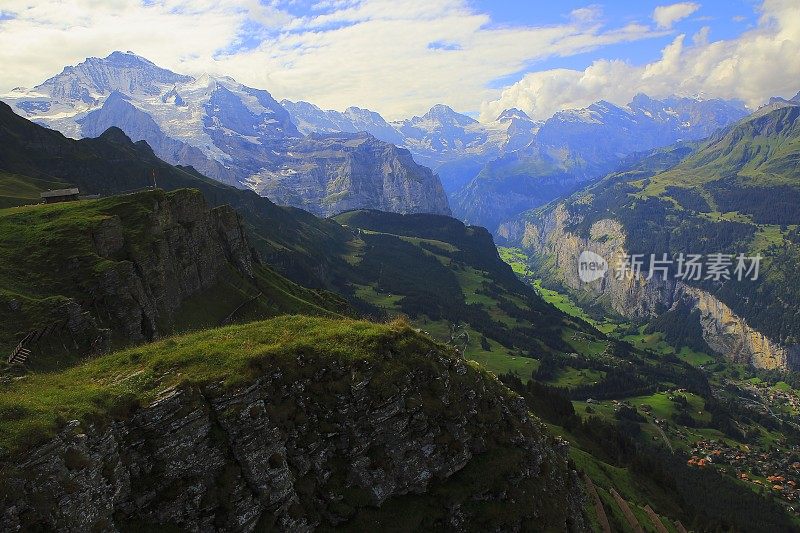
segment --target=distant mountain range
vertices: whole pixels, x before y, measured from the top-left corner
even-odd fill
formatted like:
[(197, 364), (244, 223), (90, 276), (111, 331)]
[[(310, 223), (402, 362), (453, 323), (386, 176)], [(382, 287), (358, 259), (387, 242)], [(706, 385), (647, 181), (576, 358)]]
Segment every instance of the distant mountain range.
[(439, 103), (423, 115), (389, 123), (377, 112), (352, 106), (342, 112), (322, 109), (308, 102), (277, 101), (265, 90), (249, 88), (228, 77), (193, 77), (174, 73), (132, 53), (115, 52), (105, 58), (90, 58), (31, 89), (19, 88), (2, 97), (18, 114), (75, 138), (97, 136), (113, 125), (135, 140), (146, 140), (158, 156), (173, 164), (189, 165), (223, 183), (249, 188), (284, 205), (300, 207), (326, 217), (349, 209), (368, 208), (400, 212), (450, 213), (450, 204), (457, 218), (495, 231), (502, 223), (527, 210), (542, 205), (614, 170), (623, 158), (682, 140), (698, 140), (748, 114), (740, 102), (671, 97), (659, 101), (640, 94), (624, 107), (601, 101), (588, 107), (561, 111), (544, 121), (533, 120), (520, 109), (507, 109), (492, 122), (482, 123)]
[(564, 110), (544, 121), (535, 121), (518, 109), (505, 110), (493, 122), (481, 123), (444, 105), (436, 105), (422, 116), (389, 123), (373, 111), (349, 107), (345, 112), (327, 111), (305, 102), (281, 101), (301, 132), (367, 131), (376, 137), (408, 148), (419, 162), (429, 166), (439, 174), (456, 216), (470, 223), (482, 225), (494, 231), (500, 223), (526, 210), (545, 203), (611, 171), (627, 156), (679, 141), (700, 139), (746, 115), (747, 111), (743, 104), (733, 101), (671, 97), (658, 101), (640, 93), (625, 107), (602, 101), (583, 109)]
[(462, 188), (479, 172), (483, 165), (508, 150), (523, 148), (532, 142), (542, 122), (532, 120), (524, 112), (514, 109), (505, 111), (493, 122), (481, 123), (442, 104), (435, 105), (425, 115), (388, 123), (380, 114), (370, 110), (351, 107), (342, 112), (322, 109), (308, 102), (292, 102), (284, 99), (281, 103), (303, 134), (365, 131), (380, 139), (409, 149), (417, 161), (432, 168), (440, 177), (445, 190), (449, 193), (454, 193)]
[(104, 58), (90, 58), (76, 66), (66, 67), (62, 72), (31, 89), (18, 88), (2, 98), (20, 115), (74, 138), (98, 136), (109, 127), (117, 126), (134, 140), (145, 140), (159, 157), (173, 164), (190, 165), (202, 173), (227, 184), (251, 188), (280, 202), (327, 216), (353, 208), (371, 208), (405, 212), (450, 213), (448, 203), (438, 179), (427, 169), (415, 163), (408, 152), (368, 135), (342, 134), (304, 137), (293, 124), (287, 111), (264, 90), (250, 88), (228, 77), (201, 76), (197, 78), (174, 73), (132, 53), (115, 52)]

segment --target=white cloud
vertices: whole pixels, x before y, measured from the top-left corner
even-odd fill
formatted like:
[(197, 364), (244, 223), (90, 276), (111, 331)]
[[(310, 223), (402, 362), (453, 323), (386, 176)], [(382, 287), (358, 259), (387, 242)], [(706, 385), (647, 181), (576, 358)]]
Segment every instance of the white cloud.
[(613, 60), (597, 60), (584, 70), (557, 69), (530, 73), (517, 83), (503, 89), (499, 97), (481, 104), (481, 119), (491, 120), (506, 108), (517, 107), (538, 118), (545, 118), (562, 109), (586, 106), (601, 98), (621, 105), (627, 103), (636, 93), (643, 92), (656, 98), (673, 94), (740, 99), (755, 108), (772, 95), (794, 95), (800, 87), (800, 10), (796, 10), (796, 0), (766, 0), (761, 7), (761, 15), (757, 27), (729, 40), (709, 41), (709, 31), (703, 27), (693, 38), (692, 44), (688, 45), (684, 34), (679, 35), (664, 49), (659, 60), (640, 66)]
[(596, 4), (575, 9), (570, 14), (570, 19), (580, 22), (592, 22), (598, 20), (602, 14), (602, 8)]
[(31, 86), (88, 56), (104, 56), (114, 50), (131, 50), (164, 67), (191, 74), (206, 72), (229, 75), (246, 84), (267, 89), (278, 98), (305, 99), (324, 107), (342, 109), (350, 105), (374, 108), (393, 119), (422, 112), (442, 100), (460, 110), (475, 110), (479, 102), (496, 96), (496, 90), (489, 88), (491, 81), (523, 71), (537, 60), (589, 51), (608, 44), (633, 41), (660, 35), (647, 25), (631, 24), (621, 27), (607, 26), (599, 20), (600, 9), (592, 6), (575, 11), (560, 25), (534, 26), (495, 26), (487, 15), (476, 11), (468, 0), (343, 0), (327, 0), (317, 3), (301, 17), (290, 13), (292, 3), (225, 0), (107, 0), (40, 0), (32, 5), (28, 0), (3, 0), (3, 12), (12, 14), (11, 20), (0, 20), (0, 61), (4, 72), (0, 82), (0, 94), (18, 85)]
[[(531, 73), (502, 91), (491, 87), (498, 80), (527, 71), (538, 61), (588, 52), (609, 45), (668, 35), (672, 31), (634, 22), (621, 26), (607, 25), (600, 8), (593, 5), (571, 11), (561, 24), (538, 26), (494, 25), (489, 16), (474, 9), (470, 0), (319, 0), (301, 16), (293, 13), (295, 1), (215, 0), (3, 0), (0, 21), (0, 94), (18, 85), (32, 86), (89, 56), (104, 56), (115, 50), (131, 50), (177, 72), (197, 75), (204, 72), (229, 75), (244, 83), (269, 90), (275, 97), (311, 101), (325, 108), (343, 109), (351, 104), (375, 109), (390, 119), (422, 113), (435, 103), (445, 103), (465, 112), (481, 107), (482, 119), (493, 119), (507, 107), (519, 107), (539, 118), (566, 107), (583, 106), (601, 98), (623, 104), (639, 90), (657, 96), (679, 93), (741, 98), (756, 105), (772, 94), (794, 95), (800, 67), (800, 13), (794, 0), (765, 0), (758, 25), (732, 40), (710, 41), (713, 31), (703, 28), (691, 37), (677, 36), (654, 63), (639, 66), (612, 59), (598, 60), (584, 70), (557, 69)], [(685, 3), (659, 7), (673, 12), (660, 16), (658, 24), (669, 27), (687, 10), (675, 11), (676, 6), (697, 6)]]
[(204, 0), (196, 1), (166, 0), (145, 5), (136, 0), (43, 0), (35, 3), (24, 0), (3, 0), (3, 10), (10, 18), (0, 21), (0, 63), (3, 67), (2, 91), (20, 85), (31, 86), (60, 71), (63, 66), (75, 64), (90, 56), (104, 56), (115, 50), (131, 50), (169, 68), (179, 68), (184, 62), (204, 58), (210, 59), (214, 53), (239, 39), (242, 26), (247, 19), (269, 21), (276, 26), (290, 19), (273, 8), (261, 6), (258, 0)]
[(673, 25), (689, 16), (700, 8), (699, 4), (692, 2), (683, 2), (669, 5), (656, 7), (653, 13), (652, 18), (659, 28), (666, 29), (670, 29)]

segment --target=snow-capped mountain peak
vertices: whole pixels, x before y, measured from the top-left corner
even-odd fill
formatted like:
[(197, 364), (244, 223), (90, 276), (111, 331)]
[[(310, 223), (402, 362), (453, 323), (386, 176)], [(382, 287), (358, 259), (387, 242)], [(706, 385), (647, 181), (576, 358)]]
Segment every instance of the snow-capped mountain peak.
[(468, 116), (458, 113), (449, 106), (442, 104), (436, 104), (426, 113), (421, 117), (415, 117), (410, 120), (416, 125), (427, 124), (435, 124), (441, 126), (465, 127), (478, 122), (478, 121)]
[[(371, 136), (343, 136), (335, 125), (326, 139), (303, 138), (288, 113), (266, 90), (248, 87), (229, 77), (204, 74), (195, 77), (172, 72), (130, 52), (114, 52), (104, 58), (89, 58), (62, 71), (31, 90), (19, 90), (3, 98), (17, 113), (75, 138), (100, 136), (108, 131), (122, 131), (134, 141), (144, 140), (159, 157), (173, 164), (190, 165), (202, 173), (226, 183), (240, 187), (248, 186), (279, 201), (327, 215), (346, 209), (361, 208), (450, 213), (438, 178), (427, 169), (417, 166), (407, 151), (400, 151)], [(353, 107), (342, 114), (356, 131), (367, 130), (402, 142), (400, 134), (376, 113)], [(310, 111), (323, 113), (318, 108), (305, 104)]]
[(531, 121), (530, 117), (523, 111), (519, 109), (515, 108), (510, 108), (505, 110), (497, 117), (496, 122), (502, 122), (512, 120), (524, 120)]
[[(249, 88), (228, 77), (220, 77), (204, 74), (196, 78), (175, 73), (131, 52), (116, 51), (104, 58), (91, 57), (76, 65), (65, 67), (61, 73), (50, 78), (30, 91), (13, 93), (8, 102), (25, 116), (50, 125), (70, 136), (78, 138), (83, 135), (81, 128), (88, 115), (102, 110), (120, 112), (123, 106), (114, 100), (119, 97), (133, 107), (151, 116), (159, 126), (159, 133), (196, 147), (210, 157), (218, 160), (221, 153), (210, 132), (215, 131), (222, 114), (232, 127), (228, 129), (245, 136), (252, 142), (278, 137), (299, 135), (286, 112), (267, 92)], [(96, 117), (89, 122), (96, 124)]]
[(77, 65), (65, 67), (62, 72), (50, 78), (34, 88), (36, 92), (46, 94), (52, 98), (62, 100), (80, 100), (88, 103), (88, 98), (97, 99), (116, 90), (129, 94), (159, 95), (165, 86), (189, 82), (191, 77), (178, 74), (157, 66), (148, 60), (133, 53), (114, 52), (104, 58), (88, 58)]

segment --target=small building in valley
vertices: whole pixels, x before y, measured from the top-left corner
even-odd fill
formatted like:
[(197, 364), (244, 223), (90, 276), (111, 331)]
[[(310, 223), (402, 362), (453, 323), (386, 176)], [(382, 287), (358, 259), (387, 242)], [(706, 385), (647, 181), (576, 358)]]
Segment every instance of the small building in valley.
[(74, 201), (79, 199), (79, 188), (67, 188), (69, 189), (49, 190), (41, 193), (40, 196), (44, 203), (56, 203), (61, 202)]

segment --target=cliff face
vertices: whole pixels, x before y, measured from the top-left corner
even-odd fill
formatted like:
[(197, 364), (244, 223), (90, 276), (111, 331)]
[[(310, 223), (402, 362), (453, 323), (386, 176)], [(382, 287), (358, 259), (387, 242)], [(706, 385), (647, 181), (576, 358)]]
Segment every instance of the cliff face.
[[(597, 300), (621, 315), (633, 319), (649, 319), (678, 305), (682, 301), (699, 310), (704, 339), (714, 351), (736, 362), (747, 363), (759, 368), (788, 368), (790, 359), (788, 350), (751, 327), (725, 304), (705, 290), (672, 280), (624, 277), (618, 280), (612, 272), (625, 256), (625, 235), (622, 225), (614, 219), (601, 219), (591, 226), (588, 239), (567, 231), (572, 221), (564, 206), (560, 204), (536, 222), (517, 222), (503, 226), (499, 232), (506, 239), (519, 242), (540, 257), (547, 274), (562, 283), (568, 288)], [(578, 258), (585, 249), (598, 254), (608, 262), (609, 270), (604, 277), (590, 283), (582, 282), (578, 275)]]
[(738, 316), (725, 304), (701, 289), (680, 284), (678, 295), (692, 303), (700, 312), (700, 319), (706, 341), (713, 350), (730, 358), (739, 363), (749, 363), (759, 368), (776, 369), (785, 369), (793, 365), (790, 350), (773, 341), (747, 324), (745, 320)]
[(0, 227), (7, 235), (15, 235), (3, 274), (14, 291), (0, 293), (0, 315), (7, 327), (0, 329), (0, 344), (15, 345), (27, 332), (41, 332), (46, 337), (56, 336), (65, 349), (72, 345), (80, 352), (105, 350), (109, 344), (128, 344), (154, 339), (170, 329), (182, 305), (190, 298), (217, 283), (222, 275), (252, 278), (256, 259), (250, 248), (239, 215), (227, 205), (210, 210), (199, 191), (179, 190), (172, 193), (151, 191), (81, 203), (50, 206), (33, 206), (5, 214), (0, 221)]
[[(498, 381), (452, 354), (418, 339), (412, 354), (402, 355), (390, 341), (367, 359), (351, 356), (336, 358), (321, 357), (314, 348), (252, 362), (258, 376), (236, 386), (220, 381), (159, 389), (153, 401), (111, 422), (69, 422), (48, 442), (29, 451), (20, 462), (0, 464), (0, 530), (21, 531), (38, 527), (63, 531), (114, 531), (131, 527), (173, 526), (194, 531), (310, 530), (345, 523), (412, 529), (441, 528), (453, 530), (585, 530), (581, 508), (584, 499), (561, 443), (545, 436), (543, 425), (529, 414), (523, 400), (509, 392)], [(136, 381), (145, 369), (117, 379)], [(429, 509), (420, 516), (412, 511), (419, 504)]]
[(331, 216), (347, 210), (364, 208), (403, 213), (425, 213), (449, 215), (450, 210), (446, 196), (438, 177), (429, 169), (415, 163), (409, 151), (378, 140), (367, 133), (327, 136), (313, 135), (307, 139), (293, 143), (286, 150), (286, 155), (267, 162), (268, 166), (246, 180), (248, 185), (261, 195), (266, 196), (277, 203), (301, 208), (322, 216)]
[(234, 210), (227, 206), (210, 209), (198, 191), (181, 190), (168, 195), (154, 195), (150, 211), (138, 227), (146, 228), (145, 245), (126, 237), (122, 221), (118, 215), (107, 218), (91, 235), (98, 255), (105, 259), (125, 259), (103, 273), (93, 295), (107, 304), (109, 313), (121, 323), (123, 335), (132, 341), (151, 340), (159, 336), (160, 325), (170, 323), (181, 304), (193, 295), (211, 286), (228, 265), (244, 276), (253, 277), (253, 257), (240, 219)]

